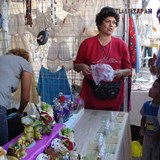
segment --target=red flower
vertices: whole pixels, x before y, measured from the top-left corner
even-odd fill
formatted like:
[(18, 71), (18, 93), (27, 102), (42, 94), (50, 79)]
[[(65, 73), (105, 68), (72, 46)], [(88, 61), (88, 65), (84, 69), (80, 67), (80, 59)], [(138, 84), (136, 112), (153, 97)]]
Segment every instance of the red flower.
[(51, 121), (52, 123), (52, 117), (47, 113), (42, 111), (41, 114), (40, 119), (46, 124), (50, 123)]

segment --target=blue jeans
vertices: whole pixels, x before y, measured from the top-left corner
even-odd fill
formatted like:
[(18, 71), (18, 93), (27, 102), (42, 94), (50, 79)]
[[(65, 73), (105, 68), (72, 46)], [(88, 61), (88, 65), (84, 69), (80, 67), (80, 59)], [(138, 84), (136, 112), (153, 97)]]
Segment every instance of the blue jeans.
[[(144, 57), (146, 57), (148, 55), (150, 57), (152, 57), (152, 48), (150, 47), (145, 47), (144, 53)], [(148, 53), (148, 54), (147, 55), (147, 53)]]
[(2, 146), (6, 143), (8, 142), (8, 129), (7, 116), (7, 112), (6, 108), (0, 105), (0, 146)]

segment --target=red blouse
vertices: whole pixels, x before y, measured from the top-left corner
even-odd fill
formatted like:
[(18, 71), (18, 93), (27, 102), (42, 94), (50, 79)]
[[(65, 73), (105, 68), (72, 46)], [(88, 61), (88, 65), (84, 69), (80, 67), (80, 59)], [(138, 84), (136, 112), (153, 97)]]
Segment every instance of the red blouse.
[[(95, 36), (84, 40), (81, 44), (78, 51), (76, 58), (73, 63), (75, 64), (84, 63), (90, 65), (99, 63), (100, 60), (105, 59), (103, 62), (110, 65), (114, 70), (119, 69), (131, 69), (130, 57), (129, 55), (128, 48), (125, 42), (116, 37), (112, 37), (110, 42), (105, 46), (101, 45), (98, 39), (98, 36)], [(85, 101), (85, 108), (91, 109), (110, 110), (114, 110), (119, 111), (120, 109), (121, 104), (123, 104), (124, 100), (124, 81), (122, 84), (118, 95), (116, 99), (110, 100), (99, 100), (94, 97), (93, 92), (88, 84), (85, 79), (83, 79), (82, 88), (81, 92), (80, 93), (81, 98)], [(119, 81), (119, 79), (115, 78), (114, 77), (113, 82)], [(93, 79), (92, 76), (91, 76), (87, 78)]]

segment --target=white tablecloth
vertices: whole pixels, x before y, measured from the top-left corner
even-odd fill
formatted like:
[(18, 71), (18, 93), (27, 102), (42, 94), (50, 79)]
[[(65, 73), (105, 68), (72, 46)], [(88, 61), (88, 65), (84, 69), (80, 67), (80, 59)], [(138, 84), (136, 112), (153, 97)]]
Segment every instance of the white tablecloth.
[(140, 118), (141, 120), (140, 110), (144, 102), (151, 99), (148, 95), (148, 91), (132, 91), (131, 94), (132, 92), (131, 97), (131, 102), (132, 108), (129, 114), (130, 120), (130, 124), (133, 125), (140, 126)]
[[(75, 132), (74, 131), (76, 145), (79, 153), (83, 156), (87, 156), (87, 160), (96, 160), (97, 154), (99, 153), (97, 149), (98, 142), (97, 141), (99, 133), (103, 132), (104, 127), (106, 123), (104, 122), (110, 118), (111, 112), (109, 111), (86, 110), (85, 110), (83, 115), (75, 127), (73, 128)], [(128, 113), (122, 112), (113, 112), (117, 117), (112, 124), (113, 126), (118, 125), (118, 130), (112, 130), (110, 134), (106, 140), (106, 144), (108, 147), (110, 143), (111, 144), (113, 145), (110, 147), (114, 147), (114, 149), (112, 148), (108, 149), (108, 155), (112, 156), (112, 158), (108, 158), (107, 160), (111, 159), (112, 160), (131, 160), (131, 139), (130, 126), (128, 117)], [(114, 150), (113, 153), (109, 151)]]

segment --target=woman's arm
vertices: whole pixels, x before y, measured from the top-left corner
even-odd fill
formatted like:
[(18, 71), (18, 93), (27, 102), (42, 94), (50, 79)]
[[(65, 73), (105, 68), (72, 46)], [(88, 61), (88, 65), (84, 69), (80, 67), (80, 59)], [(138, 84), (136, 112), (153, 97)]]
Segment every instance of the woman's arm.
[(90, 74), (92, 73), (91, 70), (90, 66), (87, 65), (83, 63), (79, 64), (74, 64), (74, 70), (78, 72), (82, 72), (84, 76), (92, 75)]
[(129, 76), (131, 73), (131, 69), (120, 69), (116, 70), (116, 76), (117, 78), (121, 78)]
[(30, 90), (32, 81), (32, 73), (27, 72), (23, 72), (21, 78), (21, 96), (20, 105), (17, 112), (17, 116), (18, 114), (19, 116), (23, 114), (23, 112), (29, 101), (30, 94)]

